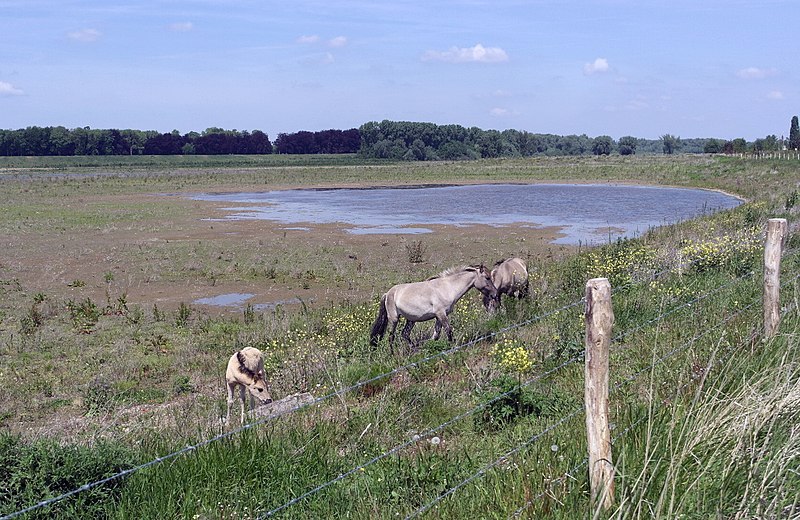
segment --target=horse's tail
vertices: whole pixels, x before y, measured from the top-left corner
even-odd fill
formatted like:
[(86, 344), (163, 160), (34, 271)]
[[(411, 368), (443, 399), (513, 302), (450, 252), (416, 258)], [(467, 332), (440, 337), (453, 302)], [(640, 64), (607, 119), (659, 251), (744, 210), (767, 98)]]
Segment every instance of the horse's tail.
[(370, 344), (373, 346), (377, 346), (378, 341), (382, 338), (386, 330), (388, 322), (388, 316), (386, 306), (386, 293), (381, 297), (378, 314), (372, 326), (370, 336)]

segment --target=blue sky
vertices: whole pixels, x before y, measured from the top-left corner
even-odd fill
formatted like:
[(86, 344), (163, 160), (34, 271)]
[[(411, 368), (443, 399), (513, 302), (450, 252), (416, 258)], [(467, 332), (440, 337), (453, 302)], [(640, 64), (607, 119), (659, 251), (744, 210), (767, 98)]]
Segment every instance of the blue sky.
[(194, 132), (213, 126), (241, 130), (264, 130), (273, 140), (279, 132), (351, 128), (383, 119), (453, 124), (500, 130), (511, 128), (537, 133), (633, 136), (654, 139), (667, 133), (683, 137), (753, 138), (788, 135), (791, 117), (800, 114), (799, 2), (795, 0), (536, 0), (392, 1), (139, 0), (0, 0), (0, 128), (13, 129), (36, 125)]

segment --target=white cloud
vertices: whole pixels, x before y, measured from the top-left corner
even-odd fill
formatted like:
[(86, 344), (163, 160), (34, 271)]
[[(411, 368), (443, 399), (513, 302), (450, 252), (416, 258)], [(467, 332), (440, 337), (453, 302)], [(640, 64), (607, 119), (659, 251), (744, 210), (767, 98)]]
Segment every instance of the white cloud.
[(7, 82), (0, 81), (0, 96), (4, 96), (23, 95), (24, 93), (23, 91), (15, 87), (11, 84)]
[(168, 27), (169, 30), (175, 32), (188, 32), (194, 29), (193, 23), (189, 21), (184, 22), (178, 22), (170, 24)]
[(775, 100), (783, 100), (784, 96), (783, 92), (779, 91), (770, 91), (767, 95), (768, 99)]
[(318, 42), (320, 38), (316, 35), (303, 35), (299, 37), (295, 40), (299, 43), (304, 44), (312, 44)]
[(334, 38), (333, 38), (328, 41), (328, 45), (331, 47), (342, 47), (346, 45), (348, 41), (346, 37), (342, 36), (338, 36)]
[(75, 41), (87, 43), (96, 41), (101, 37), (102, 33), (98, 30), (89, 28), (90, 29), (83, 29), (67, 33), (67, 37), (72, 40)]
[(510, 113), (508, 109), (496, 107), (496, 108), (491, 108), (490, 113), (492, 116), (501, 117), (509, 115)]
[(454, 63), (476, 62), (485, 63), (490, 63), (505, 62), (509, 60), (507, 53), (502, 49), (498, 47), (485, 47), (479, 43), (472, 47), (464, 48), (452, 47), (448, 50), (443, 52), (430, 50), (425, 52), (422, 57), (422, 61), (440, 61)]
[(776, 69), (764, 69), (756, 67), (748, 67), (738, 70), (736, 73), (737, 77), (744, 79), (762, 79), (776, 74)]
[(586, 63), (584, 66), (584, 74), (589, 75), (596, 73), (603, 73), (608, 72), (610, 68), (607, 59), (603, 58), (597, 58), (591, 63)]

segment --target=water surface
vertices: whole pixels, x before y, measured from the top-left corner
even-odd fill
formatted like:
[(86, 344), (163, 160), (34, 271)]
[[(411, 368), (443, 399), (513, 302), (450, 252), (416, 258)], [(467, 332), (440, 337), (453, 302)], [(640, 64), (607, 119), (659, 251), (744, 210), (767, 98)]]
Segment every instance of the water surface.
[(738, 206), (742, 200), (732, 196), (710, 190), (623, 185), (571, 184), (483, 184), (462, 186), (431, 186), (351, 189), (302, 189), (244, 193), (205, 193), (192, 196), (195, 200), (230, 202), (225, 219), (239, 220), (256, 219), (272, 220), (287, 225), (306, 223), (342, 223), (350, 226), (349, 233), (423, 233), (432, 231), (425, 226), (435, 224), (462, 226), (481, 224), (499, 226), (522, 224), (538, 227), (558, 226), (564, 235), (554, 242), (566, 244), (597, 244), (623, 237), (636, 237), (653, 227), (690, 219), (702, 214)]

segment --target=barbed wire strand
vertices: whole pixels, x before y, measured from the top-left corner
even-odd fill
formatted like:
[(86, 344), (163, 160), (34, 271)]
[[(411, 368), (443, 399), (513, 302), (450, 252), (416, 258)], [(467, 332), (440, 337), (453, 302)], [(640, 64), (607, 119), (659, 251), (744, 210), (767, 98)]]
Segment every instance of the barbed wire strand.
[[(560, 477), (550, 482), (556, 484), (568, 479), (575, 479), (576, 472), (584, 466), (588, 464), (589, 459), (588, 456), (571, 468)], [(549, 494), (549, 490), (545, 490), (530, 499), (511, 514), (510, 518), (518, 517), (525, 510), (532, 505), (536, 501), (543, 498)], [(612, 445), (648, 418), (648, 415), (642, 415), (637, 420), (630, 424), (622, 431), (612, 438)]]
[[(425, 438), (461, 420), (514, 393), (516, 388), (498, 395), (491, 399), (455, 416), (449, 420), (427, 430), (411, 439), (400, 444), (374, 457), (368, 461), (347, 471), (332, 479), (314, 488), (267, 512), (258, 518), (270, 516), (297, 503), (302, 500), (351, 475)], [(552, 374), (565, 367), (578, 361), (582, 358), (582, 354), (574, 357), (543, 373), (533, 377), (524, 382), (521, 386), (527, 386)]]
[(267, 422), (315, 405), (332, 398), (337, 397), (382, 379), (386, 378), (403, 371), (420, 366), (436, 359), (443, 358), (511, 330), (527, 325), (583, 303), (584, 299), (577, 300), (520, 322), (508, 326), (445, 350), (416, 361), (399, 366), (391, 370), (317, 398), (311, 401), (248, 423), (228, 432), (223, 433), (197, 443), (155, 458), (147, 462), (119, 472), (104, 478), (86, 484), (57, 496), (46, 499), (28, 507), (0, 517), (0, 520), (10, 520), (24, 514), (56, 503), (93, 488), (130, 475), (160, 463), (190, 452), (207, 445), (219, 441), (260, 425)]
[[(575, 479), (574, 475), (579, 469), (587, 464), (589, 460), (587, 456), (579, 463), (553, 482), (560, 482), (568, 478)], [(545, 490), (528, 500), (513, 513), (511, 517), (517, 517), (535, 501), (542, 498), (549, 493)], [(649, 415), (644, 415), (640, 417), (612, 439), (612, 444), (617, 441), (642, 422), (650, 417)], [(673, 395), (677, 396), (681, 391), (694, 382), (691, 378), (675, 389)], [(757, 301), (753, 301), (748, 305), (738, 310), (736, 314), (730, 317), (731, 319), (757, 303)], [(614, 390), (618, 389), (633, 379), (616, 384)], [(654, 363), (646, 369), (654, 368)], [(723, 323), (714, 327), (717, 328), (725, 324)], [(683, 347), (688, 348), (689, 344)]]
[[(355, 384), (327, 394), (311, 401), (249, 423), (229, 432), (224, 433), (153, 459), (147, 462), (122, 471), (102, 479), (88, 483), (58, 496), (43, 500), (33, 505), (1, 517), (0, 520), (9, 520), (21, 515), (53, 504), (82, 492), (132, 474), (160, 463), (190, 452), (207, 445), (224, 439), (260, 425), (266, 422), (312, 406), (354, 390), (381, 379), (391, 376), (404, 370), (417, 367), (432, 360), (448, 356), (466, 348), (504, 333), (536, 322), (559, 312), (566, 310), (584, 303), (586, 298), (581, 298), (563, 306), (481, 336), (469, 341), (414, 362), (409, 363)], [(671, 268), (655, 274), (659, 276), (675, 269)], [(691, 265), (694, 261), (680, 266)]]
[[(483, 475), (489, 470), (495, 467), (511, 455), (519, 451), (542, 436), (538, 433), (536, 436), (508, 451), (504, 455), (482, 468), (477, 472), (446, 491), (427, 504), (417, 510), (405, 519), (413, 518), (427, 511), (436, 504), (462, 487)], [(636, 379), (643, 373), (650, 370), (660, 363), (678, 353), (679, 351), (684, 350), (712, 331), (728, 322), (756, 303), (756, 301), (742, 308), (714, 327), (703, 332), (697, 335), (687, 342), (672, 350), (655, 361), (649, 366), (635, 373), (631, 376), (616, 384), (612, 389), (617, 390), (626, 384)], [(582, 408), (567, 415), (560, 421), (554, 425), (554, 427), (561, 424), (579, 412)], [(542, 432), (542, 435), (552, 429), (552, 427)]]
[(499, 458), (487, 465), (483, 467), (477, 472), (446, 491), (438, 496), (433, 500), (405, 517), (406, 520), (417, 517), (430, 509), (436, 504), (445, 498), (484, 474), (524, 448), (535, 442), (545, 435), (579, 414), (584, 411), (584, 406), (578, 407), (555, 423), (549, 426), (540, 432), (531, 437), (523, 443), (506, 452)]
[[(392, 454), (418, 441), (407, 441), (396, 446), (390, 450), (377, 456), (363, 464), (352, 469), (314, 488), (284, 504), (266, 513), (265, 516), (270, 516), (318, 492), (332, 484), (339, 481)], [(481, 404), (468, 411), (461, 414), (448, 421), (426, 431), (419, 438), (423, 438), (444, 428), (480, 410), (513, 392), (514, 390), (499, 395), (487, 402)], [(543, 378), (562, 368), (583, 358), (584, 353), (581, 353), (547, 372), (525, 382), (522, 386), (527, 386), (535, 381)], [(697, 298), (685, 305), (690, 305), (720, 291), (738, 280), (734, 280)], [(671, 310), (649, 321), (648, 324), (657, 321), (671, 314)], [(747, 275), (743, 275), (740, 279)]]
[(695, 304), (728, 288), (743, 280), (744, 278), (755, 275), (753, 270), (739, 276), (696, 297), (689, 301), (672, 308), (657, 316), (640, 324), (635, 327), (615, 335), (612, 341), (618, 341), (633, 333), (640, 331), (646, 327), (660, 321), (665, 317), (690, 307)]

